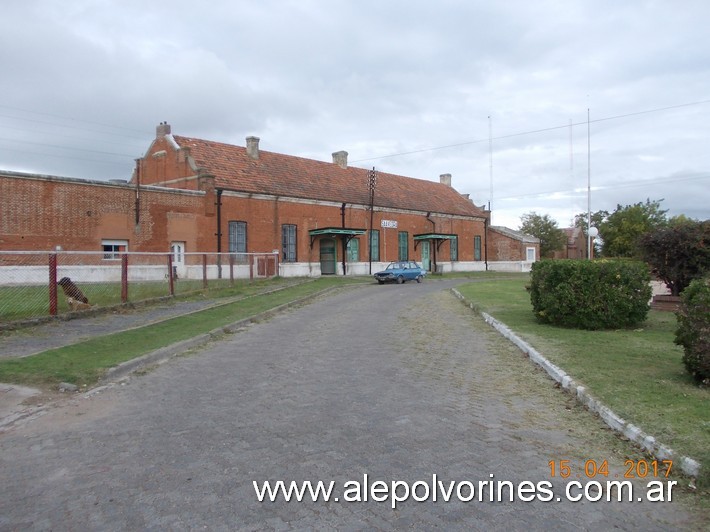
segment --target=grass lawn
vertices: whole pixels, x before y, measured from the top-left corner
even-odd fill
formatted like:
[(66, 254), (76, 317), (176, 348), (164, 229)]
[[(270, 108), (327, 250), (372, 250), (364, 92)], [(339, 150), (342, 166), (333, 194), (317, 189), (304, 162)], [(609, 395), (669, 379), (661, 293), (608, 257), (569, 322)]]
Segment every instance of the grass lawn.
[[(47, 285), (37, 286), (18, 285), (0, 287), (0, 323), (49, 316), (49, 291)], [(231, 284), (229, 279), (209, 280), (208, 289), (204, 289), (202, 280), (179, 280), (174, 283), (176, 297), (188, 297), (195, 294), (201, 296), (208, 293), (210, 297), (223, 297), (248, 292), (252, 289), (258, 289), (269, 283), (283, 284), (286, 280), (277, 278), (251, 280), (237, 279)], [(103, 307), (121, 304), (121, 283), (81, 283), (80, 288), (89, 300), (92, 306)], [(134, 281), (129, 283), (128, 298), (129, 302), (136, 303), (152, 299), (170, 296), (168, 282)], [(57, 302), (59, 315), (69, 311), (65, 296), (59, 287)]]
[(682, 363), (682, 348), (673, 343), (676, 321), (674, 313), (651, 310), (646, 322), (634, 329), (599, 331), (587, 331), (561, 328), (538, 323), (534, 317), (529, 295), (525, 288), (530, 278), (522, 279), (472, 283), (458, 288), (462, 294), (481, 309), (503, 322), (555, 364), (561, 367), (579, 383), (585, 385), (591, 394), (608, 406), (619, 415), (678, 452), (700, 461), (704, 465), (702, 474), (705, 485), (710, 478), (710, 389), (701, 389), (692, 382)]
[[(27, 357), (0, 360), (0, 382), (23, 384), (42, 387), (54, 385), (63, 382), (92, 386), (102, 377), (106, 370), (118, 364), (179, 341), (187, 339), (315, 293), (330, 287), (346, 285), (354, 280), (334, 277), (324, 277), (311, 282), (295, 284), (281, 280), (287, 286), (281, 290), (244, 298), (237, 301), (143, 327), (99, 337), (69, 346), (50, 350)], [(262, 291), (272, 285), (278, 287), (278, 280), (260, 284)], [(242, 292), (257, 291), (257, 286), (247, 285), (242, 288)], [(221, 295), (234, 295), (238, 292), (236, 288)]]

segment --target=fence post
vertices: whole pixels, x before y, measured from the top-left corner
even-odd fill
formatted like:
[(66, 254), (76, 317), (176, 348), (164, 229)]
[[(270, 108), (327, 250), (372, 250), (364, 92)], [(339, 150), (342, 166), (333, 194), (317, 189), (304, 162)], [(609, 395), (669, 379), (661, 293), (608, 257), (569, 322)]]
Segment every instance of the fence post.
[(248, 256), (249, 258), (249, 277), (250, 281), (252, 281), (254, 277), (254, 261), (258, 261), (258, 255), (251, 255), (253, 256)]
[(57, 286), (57, 254), (52, 252), (49, 256), (49, 314), (52, 316), (56, 316), (58, 311)]
[(280, 275), (279, 268), (279, 254), (277, 253), (275, 254), (274, 255), (274, 264), (275, 262), (274, 276), (278, 276)]
[(229, 253), (229, 266), (230, 282), (230, 286), (234, 286), (234, 254)]
[(123, 304), (128, 303), (128, 255), (125, 253), (121, 255), (121, 300)]
[(207, 255), (203, 253), (203, 288), (206, 289), (208, 288), (207, 271)]
[(174, 283), (173, 271), (172, 258), (172, 253), (168, 253), (167, 256), (168, 268), (169, 290), (169, 296), (175, 296)]

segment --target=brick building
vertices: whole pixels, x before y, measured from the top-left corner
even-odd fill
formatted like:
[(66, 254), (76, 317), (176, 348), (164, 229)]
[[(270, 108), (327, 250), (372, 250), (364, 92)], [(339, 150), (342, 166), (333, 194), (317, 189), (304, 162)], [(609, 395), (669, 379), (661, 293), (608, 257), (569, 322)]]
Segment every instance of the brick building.
[(414, 259), (432, 271), (467, 271), (491, 269), (526, 269), (539, 255), (539, 245), (521, 233), (489, 227), (490, 214), (451, 187), (451, 174), (443, 174), (439, 183), (348, 166), (346, 151), (335, 152), (330, 163), (261, 150), (257, 137), (248, 137), (244, 147), (173, 135), (169, 124), (161, 123), (145, 155), (138, 160), (130, 182), (104, 182), (7, 172), (0, 173), (0, 250), (48, 250), (55, 249), (115, 252), (126, 251), (239, 253), (279, 251), (281, 275), (368, 274), (395, 259)]
[(553, 252), (553, 258), (558, 259), (587, 259), (587, 238), (582, 228), (578, 227), (562, 228), (566, 236), (566, 244), (564, 248)]

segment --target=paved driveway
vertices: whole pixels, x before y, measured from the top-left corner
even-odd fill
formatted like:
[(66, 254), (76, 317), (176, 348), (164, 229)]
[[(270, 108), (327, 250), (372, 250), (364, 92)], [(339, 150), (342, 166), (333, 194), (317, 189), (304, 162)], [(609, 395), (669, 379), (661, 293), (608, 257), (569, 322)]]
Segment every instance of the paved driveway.
[[(570, 460), (574, 478), (587, 459), (608, 460), (612, 475), (624, 471), (623, 459), (630, 450), (553, 386), (518, 353), (476, 318), (446, 290), (453, 282), (431, 281), (401, 285), (370, 285), (328, 296), (250, 327), (225, 339), (88, 398), (71, 400), (42, 417), (0, 436), (0, 529), (222, 529), (465, 529), (482, 530), (597, 529), (658, 530), (688, 526), (688, 515), (678, 503), (565, 502), (563, 480), (550, 477), (549, 461)], [(367, 475), (369, 482), (420, 481), (416, 494), (421, 499), (434, 474), (445, 488), (451, 483), (497, 480), (551, 482), (554, 498), (549, 502), (478, 502), (444, 501), (441, 492), (436, 502), (409, 500), (392, 507), (392, 500), (359, 502), (345, 502), (346, 492)], [(258, 502), (253, 483), (267, 481), (335, 481), (333, 493), (340, 501)], [(468, 484), (457, 484), (465, 499)]]

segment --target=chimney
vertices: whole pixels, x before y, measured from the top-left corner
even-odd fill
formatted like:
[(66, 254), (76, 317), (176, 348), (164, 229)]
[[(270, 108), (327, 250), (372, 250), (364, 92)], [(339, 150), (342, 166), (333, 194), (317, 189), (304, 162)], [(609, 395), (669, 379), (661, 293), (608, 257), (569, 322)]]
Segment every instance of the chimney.
[(451, 187), (451, 181), (452, 177), (451, 174), (446, 173), (448, 174), (441, 174), (440, 177), (440, 183), (448, 186)]
[(345, 170), (347, 167), (347, 163), (348, 151), (340, 151), (332, 153), (333, 164), (336, 164)]
[(166, 122), (161, 122), (156, 128), (156, 138), (160, 138), (171, 134), (171, 126)]
[(259, 137), (251, 136), (246, 138), (246, 150), (249, 157), (255, 160), (259, 160), (259, 141), (260, 141)]

